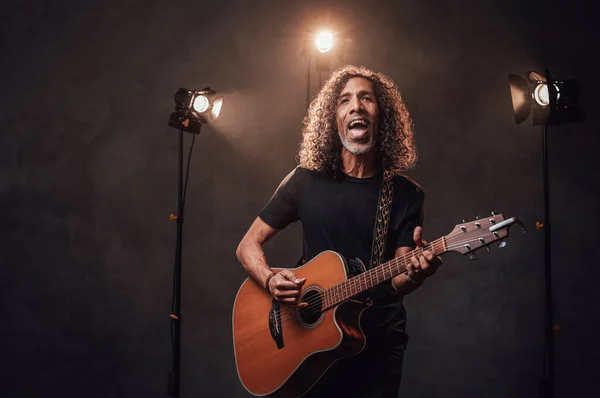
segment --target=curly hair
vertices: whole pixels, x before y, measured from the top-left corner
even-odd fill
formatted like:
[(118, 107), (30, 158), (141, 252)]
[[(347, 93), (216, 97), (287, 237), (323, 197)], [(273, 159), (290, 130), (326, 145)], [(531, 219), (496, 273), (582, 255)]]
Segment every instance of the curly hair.
[(371, 81), (379, 110), (379, 133), (376, 145), (376, 161), (382, 169), (400, 173), (412, 167), (416, 163), (417, 155), (414, 143), (412, 120), (395, 83), (388, 77), (365, 68), (348, 65), (337, 70), (331, 75), (310, 105), (303, 121), (302, 138), (299, 149), (298, 157), (299, 165), (304, 168), (327, 173), (337, 173), (342, 171), (342, 162), (341, 153), (342, 145), (338, 132), (336, 120), (337, 103), (341, 91), (349, 79), (356, 77), (361, 77)]

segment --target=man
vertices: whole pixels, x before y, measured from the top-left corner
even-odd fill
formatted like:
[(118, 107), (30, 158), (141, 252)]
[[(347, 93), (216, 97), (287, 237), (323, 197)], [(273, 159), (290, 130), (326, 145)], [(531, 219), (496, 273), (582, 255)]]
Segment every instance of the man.
[[(334, 250), (346, 256), (357, 257), (369, 268), (378, 202), (384, 171), (393, 171), (394, 191), (384, 261), (402, 255), (423, 244), (421, 234), (424, 193), (418, 185), (399, 174), (416, 163), (411, 118), (394, 83), (388, 77), (361, 67), (346, 66), (333, 73), (310, 106), (304, 121), (303, 136), (299, 152), (299, 166), (284, 179), (269, 202), (261, 211), (238, 246), (236, 256), (247, 272), (278, 300), (288, 305), (307, 306), (297, 301), (306, 279), (298, 278), (290, 269), (273, 274), (262, 248), (277, 232), (293, 222), (301, 220), (304, 233), (304, 259), (309, 260), (324, 250)], [(373, 289), (370, 293), (374, 306), (364, 313), (361, 324), (367, 340), (367, 348), (358, 355), (338, 361), (306, 396), (394, 397), (398, 395), (404, 350), (407, 341), (403, 296), (417, 289), (441, 265), (441, 260), (428, 251), (418, 258), (413, 257), (406, 274), (401, 274)]]

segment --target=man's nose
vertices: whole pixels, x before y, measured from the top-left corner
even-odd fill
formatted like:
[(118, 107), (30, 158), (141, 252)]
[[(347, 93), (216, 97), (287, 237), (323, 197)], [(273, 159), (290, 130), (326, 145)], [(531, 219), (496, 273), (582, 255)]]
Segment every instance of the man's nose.
[(351, 105), (351, 109), (355, 111), (357, 111), (361, 109), (363, 105), (359, 98), (354, 98), (352, 101)]

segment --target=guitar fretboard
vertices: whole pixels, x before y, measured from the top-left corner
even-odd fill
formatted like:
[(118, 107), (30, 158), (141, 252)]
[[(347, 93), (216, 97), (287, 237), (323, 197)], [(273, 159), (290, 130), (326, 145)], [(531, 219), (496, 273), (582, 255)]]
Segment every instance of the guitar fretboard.
[(330, 308), (386, 281), (387, 281), (400, 274), (406, 272), (406, 266), (410, 263), (413, 256), (419, 257), (426, 250), (430, 250), (436, 255), (441, 255), (447, 251), (445, 240), (446, 238), (442, 237), (438, 239), (396, 258), (389, 261), (327, 289), (323, 293), (324, 309)]

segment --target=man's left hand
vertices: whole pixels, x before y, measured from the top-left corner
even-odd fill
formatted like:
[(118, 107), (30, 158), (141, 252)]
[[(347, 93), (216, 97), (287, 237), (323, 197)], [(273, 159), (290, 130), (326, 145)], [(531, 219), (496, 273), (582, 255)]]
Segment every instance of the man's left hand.
[[(419, 283), (434, 274), (442, 263), (442, 261), (440, 257), (433, 254), (433, 252), (429, 250), (425, 250), (422, 255), (411, 257), (411, 263), (407, 263), (407, 270), (408, 274), (413, 281)], [(413, 239), (417, 247), (421, 247), (428, 243), (422, 239), (422, 227), (419, 226), (415, 228), (413, 235)]]

